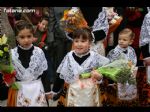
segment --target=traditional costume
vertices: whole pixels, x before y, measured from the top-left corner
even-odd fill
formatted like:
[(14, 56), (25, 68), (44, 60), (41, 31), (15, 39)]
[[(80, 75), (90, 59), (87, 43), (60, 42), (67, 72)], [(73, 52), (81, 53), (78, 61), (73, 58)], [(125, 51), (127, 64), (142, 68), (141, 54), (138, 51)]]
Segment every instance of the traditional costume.
[(89, 52), (80, 57), (74, 52), (76, 51), (72, 51), (67, 54), (58, 68), (56, 72), (60, 74), (60, 78), (65, 80), (65, 82), (69, 84), (66, 100), (67, 100), (66, 104), (67, 108), (69, 106), (102, 106), (101, 101), (100, 103), (99, 93), (100, 95), (99, 90), (97, 84), (93, 83), (91, 79), (81, 79), (80, 81), (79, 76), (80, 74), (86, 72), (91, 71), (93, 68), (105, 65), (105, 64), (109, 63), (109, 60), (106, 58), (92, 51)]
[[(149, 12), (145, 15), (141, 29), (140, 35), (140, 39), (139, 43), (140, 41), (140, 46), (142, 50), (142, 53), (144, 60), (149, 60), (150, 54), (150, 36), (149, 38), (150, 34), (150, 13), (149, 8), (147, 8)], [(147, 76), (148, 74), (147, 78), (147, 82), (150, 83), (150, 67), (148, 64), (147, 69)]]
[(149, 39), (150, 33), (149, 35), (150, 29), (150, 21), (149, 23), (150, 16), (150, 12), (149, 12), (145, 15), (142, 26), (141, 27), (140, 37), (139, 44), (142, 49), (143, 58), (149, 57), (150, 55), (150, 43), (149, 45), (150, 41), (150, 37)]
[[(47, 62), (45, 58), (45, 56), (42, 50), (39, 48), (32, 45), (31, 47), (26, 49), (19, 46), (11, 50), (12, 56), (12, 62), (14, 67), (16, 71), (16, 81), (20, 86), (19, 91), (18, 89), (17, 94), (13, 94), (10, 87), (8, 99), (10, 99), (9, 100), (8, 107), (13, 105), (10, 105), (9, 104), (11, 104), (11, 99), (15, 99), (16, 102), (14, 102), (13, 106), (41, 106), (47, 106), (47, 104), (45, 96), (45, 92), (49, 92), (50, 91), (49, 88), (48, 77), (46, 73), (47, 67)], [(44, 89), (43, 87), (44, 85)]]
[[(126, 48), (122, 48), (118, 45), (114, 48), (116, 49), (111, 50), (108, 54), (107, 56), (110, 60), (111, 62), (113, 61), (122, 58), (120, 59), (125, 59), (125, 60), (133, 62), (132, 63), (132, 65), (136, 66), (137, 62), (137, 60), (135, 52), (133, 48), (129, 46)], [(121, 100), (130, 100), (135, 99), (137, 98), (137, 94), (136, 81), (136, 75), (137, 67), (135, 71), (135, 72), (132, 73), (132, 75), (134, 75), (133, 79), (135, 79), (134, 84), (129, 84), (129, 82), (123, 83), (125, 84), (119, 83), (117, 83), (118, 93), (118, 98)]]

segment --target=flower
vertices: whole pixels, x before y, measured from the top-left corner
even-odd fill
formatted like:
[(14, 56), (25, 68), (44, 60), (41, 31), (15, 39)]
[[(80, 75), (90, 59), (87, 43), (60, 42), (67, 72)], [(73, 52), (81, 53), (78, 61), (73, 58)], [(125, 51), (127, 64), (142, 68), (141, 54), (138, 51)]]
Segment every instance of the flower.
[(7, 38), (5, 34), (0, 38), (0, 72), (2, 73), (4, 82), (7, 86), (12, 86), (16, 88), (20, 87), (15, 83), (16, 70), (15, 72), (13, 65), (12, 64), (11, 55), (8, 43), (7, 42), (8, 39)]
[(9, 46), (7, 42), (8, 39), (7, 38), (5, 34), (0, 38), (0, 71), (3, 72), (7, 73), (11, 73), (15, 70), (14, 69), (11, 62), (11, 55)]
[(3, 79), (6, 85), (8, 86), (13, 84), (14, 82), (14, 77), (16, 76), (16, 72), (14, 70), (13, 73), (3, 73), (4, 75), (3, 74)]

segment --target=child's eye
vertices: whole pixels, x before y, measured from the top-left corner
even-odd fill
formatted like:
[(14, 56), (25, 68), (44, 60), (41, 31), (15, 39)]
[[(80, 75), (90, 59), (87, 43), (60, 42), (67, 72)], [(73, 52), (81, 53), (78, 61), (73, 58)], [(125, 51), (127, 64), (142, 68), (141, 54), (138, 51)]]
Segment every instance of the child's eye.
[(33, 36), (29, 35), (26, 37), (30, 38)]
[(74, 40), (74, 42), (78, 42), (78, 40)]
[(19, 36), (19, 38), (24, 39), (24, 36)]

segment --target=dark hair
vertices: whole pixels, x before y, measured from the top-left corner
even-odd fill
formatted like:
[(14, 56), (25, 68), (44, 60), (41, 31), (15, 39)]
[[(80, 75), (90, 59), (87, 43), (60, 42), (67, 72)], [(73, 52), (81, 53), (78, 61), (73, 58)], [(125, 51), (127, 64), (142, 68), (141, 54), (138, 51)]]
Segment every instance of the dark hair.
[(134, 39), (135, 35), (133, 31), (129, 28), (127, 28), (123, 29), (122, 31), (120, 31), (119, 35), (125, 34), (129, 35), (130, 39)]
[(86, 40), (93, 41), (93, 36), (90, 28), (84, 27), (85, 28), (80, 28), (75, 30), (73, 33), (73, 38), (72, 36), (73, 39), (80, 38), (80, 37)]
[(43, 18), (42, 16), (39, 22), (42, 22), (44, 20), (49, 21), (49, 18), (47, 16), (43, 16)]
[(15, 35), (17, 36), (20, 31), (24, 29), (28, 29), (32, 32), (34, 33), (34, 30), (32, 25), (26, 21), (22, 20), (19, 20), (15, 25)]

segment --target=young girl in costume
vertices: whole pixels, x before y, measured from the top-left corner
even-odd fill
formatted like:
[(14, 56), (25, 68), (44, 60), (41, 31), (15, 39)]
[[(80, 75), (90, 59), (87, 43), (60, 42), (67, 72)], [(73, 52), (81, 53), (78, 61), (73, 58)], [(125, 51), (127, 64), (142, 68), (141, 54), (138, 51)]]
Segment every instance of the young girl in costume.
[[(67, 98), (66, 106), (101, 106), (101, 103), (99, 99), (99, 90), (96, 82), (97, 82), (98, 79), (99, 81), (102, 79), (102, 75), (97, 72), (94, 68), (102, 66), (109, 63), (109, 59), (106, 58), (97, 53), (90, 50), (91, 45), (93, 37), (90, 29), (86, 28), (82, 28), (75, 30), (73, 33), (73, 38), (74, 50), (70, 51), (64, 58), (57, 70), (57, 72), (59, 75), (56, 82), (58, 84), (54, 84), (54, 86), (53, 90), (56, 94), (58, 92), (63, 84), (64, 80), (69, 86), (67, 95), (66, 99)], [(86, 79), (81, 79), (79, 78), (81, 73), (88, 72), (90, 71), (91, 73), (91, 77)]]
[(34, 33), (32, 25), (25, 21), (18, 21), (20, 22), (16, 23), (15, 30), (16, 38), (18, 42), (18, 46), (11, 50), (12, 58), (12, 62), (14, 67), (16, 71), (16, 81), (19, 85), (19, 89), (15, 95), (12, 88), (10, 88), (8, 98), (8, 106), (16, 106), (20, 107), (25, 106), (47, 106), (47, 100), (46, 102), (45, 92), (49, 92), (50, 90), (49, 83), (49, 79), (47, 73), (47, 62), (44, 54), (42, 50), (38, 47), (33, 46), (32, 41), (33, 43), (33, 33)]

